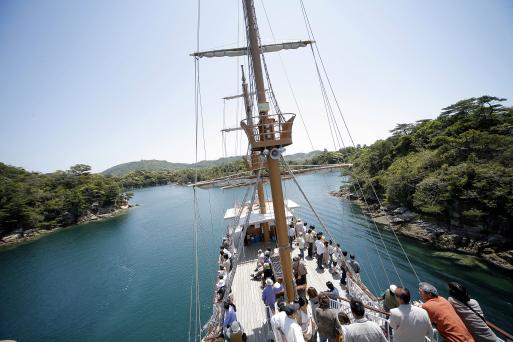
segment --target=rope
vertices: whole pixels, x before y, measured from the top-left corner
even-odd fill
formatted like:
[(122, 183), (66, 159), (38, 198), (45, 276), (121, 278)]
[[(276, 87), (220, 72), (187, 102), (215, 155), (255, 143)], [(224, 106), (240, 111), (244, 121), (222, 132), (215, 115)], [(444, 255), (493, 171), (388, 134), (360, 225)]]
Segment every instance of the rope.
[[(305, 123), (303, 115), (298, 102), (293, 88), (286, 68), (282, 58), (281, 51), (279, 51), (278, 54), (281, 66), (284, 72), (288, 86), (296, 106), (298, 111), (298, 115), (300, 118), (308, 139), (311, 146), (312, 150), (315, 150), (314, 146), (311, 139), (309, 132)], [(266, 9), (263, 0), (261, 0), (261, 5), (263, 9), (267, 23), (273, 39), (274, 43), (277, 43)]]
[[(330, 80), (325, 66), (317, 44), (315, 42), (315, 48), (320, 61), (331, 92), (334, 99), (340, 115), (352, 144), (356, 149), (356, 145), (353, 139), (342, 111)], [(417, 280), (420, 282), (420, 279), (408, 256), (397, 235), (393, 229), (390, 229), (394, 235), (395, 239), (400, 247), (402, 252), (406, 259)], [(312, 40), (315, 41), (315, 37), (305, 8), (303, 0), (300, 0), (300, 2), (307, 29), (311, 34)], [(370, 183), (373, 193), (377, 200), (380, 207), (383, 206), (372, 183)], [(389, 219), (388, 215), (385, 212), (385, 216)], [(361, 190), (361, 186), (359, 185), (359, 186)], [(362, 193), (363, 196), (363, 190)]]

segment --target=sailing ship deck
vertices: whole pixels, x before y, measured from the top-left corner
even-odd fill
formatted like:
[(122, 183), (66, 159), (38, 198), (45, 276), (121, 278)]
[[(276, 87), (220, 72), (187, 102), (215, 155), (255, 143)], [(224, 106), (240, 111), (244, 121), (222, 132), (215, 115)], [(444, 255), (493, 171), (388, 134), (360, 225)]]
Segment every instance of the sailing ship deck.
[[(261, 298), (262, 293), (261, 282), (251, 279), (250, 275), (253, 273), (256, 266), (258, 249), (264, 249), (268, 247), (275, 247), (275, 245), (268, 243), (259, 243), (244, 247), (245, 257), (240, 262), (237, 267), (232, 286), (233, 294), (233, 301), (237, 308), (237, 317), (248, 337), (248, 342), (267, 342), (272, 335), (269, 325), (266, 322), (266, 316), (265, 307)], [(322, 271), (316, 269), (317, 265), (315, 259), (306, 258), (304, 260), (307, 270), (307, 284), (314, 287), (320, 292), (327, 290), (326, 282), (331, 281), (339, 290), (340, 296), (345, 296), (345, 291), (340, 288), (338, 276), (334, 276), (326, 270)], [(299, 249), (296, 247), (292, 253), (293, 257), (299, 253)]]

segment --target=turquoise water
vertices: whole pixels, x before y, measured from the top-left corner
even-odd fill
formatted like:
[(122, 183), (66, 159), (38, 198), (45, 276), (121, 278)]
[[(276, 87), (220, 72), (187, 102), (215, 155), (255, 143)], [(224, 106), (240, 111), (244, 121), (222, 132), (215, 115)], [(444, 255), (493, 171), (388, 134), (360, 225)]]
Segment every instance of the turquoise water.
[[(193, 203), (192, 188), (177, 186), (162, 186), (135, 191), (133, 202), (141, 205), (124, 215), (107, 221), (66, 229), (36, 241), (0, 253), (0, 338), (11, 338), (22, 341), (183, 341), (188, 339), (189, 319), (189, 300), (193, 270), (192, 231)], [(357, 207), (328, 195), (328, 191), (336, 189), (343, 179), (336, 172), (301, 176), (299, 180), (313, 203), (337, 240), (360, 260), (362, 267), (362, 277), (373, 291), (381, 292), (389, 282), (401, 283), (373, 226), (372, 231), (367, 227), (368, 221)], [(445, 282), (455, 279), (464, 281), (474, 297), (480, 301), (488, 318), (511, 331), (513, 330), (513, 281), (501, 272), (479, 264), (468, 266), (461, 264), (449, 254), (442, 254), (419, 243), (401, 238), (404, 247), (421, 279), (435, 284), (445, 296)], [(244, 189), (212, 190), (198, 190), (201, 220), (199, 244), (202, 321), (207, 320), (211, 312), (211, 292), (220, 240), (225, 228), (222, 218), (225, 209), (241, 199)], [(403, 282), (416, 295), (416, 280), (393, 236), (383, 231), (385, 244)], [(303, 206), (297, 212), (309, 223), (317, 224), (293, 183), (286, 181), (285, 188), (286, 195)], [(383, 260), (384, 272), (376, 249)], [(465, 259), (466, 264), (474, 261)]]

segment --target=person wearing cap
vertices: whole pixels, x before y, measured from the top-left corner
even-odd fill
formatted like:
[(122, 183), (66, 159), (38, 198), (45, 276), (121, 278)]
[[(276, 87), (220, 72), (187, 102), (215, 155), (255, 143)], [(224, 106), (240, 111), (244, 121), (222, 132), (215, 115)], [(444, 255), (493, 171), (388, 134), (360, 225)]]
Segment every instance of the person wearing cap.
[[(266, 285), (262, 292), (262, 299), (267, 308), (268, 306), (270, 310), (271, 311), (273, 315), (275, 311), (276, 293), (273, 286), (273, 282), (272, 279), (268, 278), (264, 281)], [(268, 316), (268, 319), (270, 319), (270, 316)]]
[(299, 308), (299, 304), (292, 303), (288, 304), (284, 307), (284, 311), (287, 315), (283, 322), (283, 332), (286, 342), (305, 342), (303, 335), (302, 330), (300, 326), (296, 320), (296, 313)]
[(235, 321), (231, 324), (230, 328), (227, 329), (226, 334), (226, 340), (230, 342), (240, 342), (244, 341), (244, 336), (245, 334), (240, 324), (240, 322), (236, 321)]
[(399, 306), (390, 310), (390, 316), (389, 320), (390, 326), (394, 331), (394, 342), (424, 342), (427, 337), (429, 341), (433, 341), (433, 329), (427, 312), (423, 308), (410, 305), (410, 291), (406, 288), (396, 287), (394, 294), (397, 298)]
[(329, 307), (330, 301), (329, 296), (325, 293), (319, 294), (319, 306), (316, 310), (316, 315), (315, 313), (317, 327), (318, 327), (319, 340), (322, 342), (336, 342), (337, 336), (342, 333), (342, 329), (339, 320), (338, 322), (337, 312)]
[(419, 292), (423, 301), (422, 308), (426, 310), (432, 323), (435, 325), (440, 335), (442, 335), (445, 341), (450, 342), (471, 342), (475, 341), (463, 322), (458, 315), (450, 303), (444, 298), (438, 295), (437, 289), (432, 285), (422, 281), (419, 285)]
[(382, 298), (384, 300), (383, 304), (385, 312), (390, 312), (390, 310), (399, 306), (395, 293), (397, 286), (393, 284), (391, 284), (389, 288), (383, 293)]
[(378, 324), (365, 318), (365, 308), (362, 302), (363, 301), (352, 299), (350, 303), (351, 311), (355, 320), (351, 324), (344, 326), (343, 333), (345, 342), (388, 342), (382, 330)]

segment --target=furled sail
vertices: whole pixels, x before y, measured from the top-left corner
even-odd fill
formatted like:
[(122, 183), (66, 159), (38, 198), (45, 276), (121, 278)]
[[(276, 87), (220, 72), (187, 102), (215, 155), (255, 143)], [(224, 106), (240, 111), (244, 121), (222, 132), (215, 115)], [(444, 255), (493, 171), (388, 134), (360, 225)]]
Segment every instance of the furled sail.
[[(202, 58), (202, 57), (206, 57), (210, 58), (215, 57), (235, 57), (247, 55), (249, 50), (246, 46), (241, 48), (235, 48), (214, 50), (197, 52), (191, 54), (191, 56)], [(299, 41), (282, 43), (274, 44), (262, 45), (261, 49), (263, 53), (276, 52), (283, 50), (296, 49), (301, 47), (305, 47), (310, 44), (314, 44), (314, 41), (307, 40), (305, 41)]]

